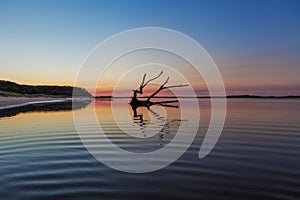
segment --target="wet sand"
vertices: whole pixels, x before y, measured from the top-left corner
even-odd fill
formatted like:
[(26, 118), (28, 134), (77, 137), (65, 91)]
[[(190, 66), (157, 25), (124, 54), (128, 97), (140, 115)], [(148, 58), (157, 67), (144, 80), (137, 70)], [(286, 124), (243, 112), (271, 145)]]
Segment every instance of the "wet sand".
[(0, 97), (0, 109), (4, 109), (9, 108), (22, 106), (30, 104), (54, 102), (59, 102), (67, 100), (66, 98), (59, 98), (41, 97), (36, 97), (32, 98), (26, 97)]

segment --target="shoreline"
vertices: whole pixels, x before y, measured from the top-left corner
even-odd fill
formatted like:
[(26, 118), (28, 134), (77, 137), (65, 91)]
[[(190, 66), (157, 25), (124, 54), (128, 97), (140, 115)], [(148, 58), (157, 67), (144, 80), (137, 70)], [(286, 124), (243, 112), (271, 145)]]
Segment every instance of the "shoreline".
[(40, 97), (31, 97), (33, 98), (27, 97), (0, 97), (0, 110), (2, 110), (19, 107), (35, 104), (50, 103), (56, 103), (61, 102), (68, 101), (68, 98), (58, 98)]
[[(6, 99), (6, 103), (5, 107), (3, 102), (4, 102), (2, 97), (2, 106), (0, 109), (0, 118), (7, 117), (12, 117), (17, 115), (21, 113), (34, 112), (43, 112), (62, 111), (77, 110), (83, 108), (91, 103), (91, 99), (71, 99), (67, 98), (63, 99), (52, 99), (54, 98), (48, 99), (44, 98), (26, 99), (12, 99), (15, 101), (10, 101), (9, 104), (11, 105), (7, 105), (7, 100), (9, 100), (10, 99)], [(16, 100), (18, 100), (18, 104), (17, 105)], [(23, 103), (19, 103), (22, 100)]]

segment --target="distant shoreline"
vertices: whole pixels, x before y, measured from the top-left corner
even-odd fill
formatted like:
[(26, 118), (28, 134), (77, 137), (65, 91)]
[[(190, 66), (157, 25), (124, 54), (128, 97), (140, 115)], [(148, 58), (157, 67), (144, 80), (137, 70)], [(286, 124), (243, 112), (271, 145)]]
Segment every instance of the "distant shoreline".
[[(262, 98), (271, 99), (291, 99), (300, 98), (300, 96), (296, 95), (278, 96), (269, 96), (251, 95), (230, 95), (226, 96), (212, 96), (214, 97), (208, 96), (197, 96), (196, 98), (200, 99), (217, 98), (231, 98), (229, 99), (236, 98), (255, 98), (264, 99)], [(98, 99), (105, 99), (122, 98), (129, 98), (131, 97), (121, 96), (116, 97), (110, 96), (96, 96), (93, 98)], [(196, 97), (186, 96), (178, 96), (180, 97), (172, 96), (158, 96), (152, 98), (194, 98)], [(138, 97), (141, 98), (147, 98), (147, 96), (143, 97)]]

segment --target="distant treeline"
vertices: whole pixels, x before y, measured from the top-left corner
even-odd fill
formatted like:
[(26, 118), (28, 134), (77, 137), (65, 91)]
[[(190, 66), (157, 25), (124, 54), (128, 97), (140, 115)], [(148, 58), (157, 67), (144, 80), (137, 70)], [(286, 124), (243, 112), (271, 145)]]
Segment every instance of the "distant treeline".
[(37, 86), (25, 85), (18, 84), (10, 81), (6, 81), (0, 80), (0, 91), (4, 91), (10, 93), (17, 93), (27, 95), (48, 95), (53, 96), (68, 97), (72, 97), (73, 93), (73, 89), (74, 91), (74, 96), (79, 97), (92, 97), (92, 96), (86, 89), (77, 87), (65, 86), (47, 86), (41, 85)]
[(98, 98), (112, 98), (112, 96), (95, 96), (96, 100)]
[[(160, 98), (164, 99), (171, 98), (169, 99), (180, 98), (197, 98), (201, 99), (216, 98), (253, 98), (260, 98), (265, 99), (263, 98), (268, 98), (273, 99), (271, 98), (278, 99), (282, 99), (280, 98), (288, 99), (292, 99), (292, 98), (296, 99), (300, 98), (300, 96), (298, 95), (277, 96), (268, 96), (250, 95), (230, 95), (226, 96), (199, 96), (195, 97), (191, 96), (156, 96), (152, 98), (162, 99)], [(111, 96), (95, 96), (96, 100), (98, 97), (99, 99), (120, 98), (131, 98), (128, 96), (119, 96), (115, 97)], [(140, 99), (144, 99), (149, 97), (148, 96), (141, 96)]]

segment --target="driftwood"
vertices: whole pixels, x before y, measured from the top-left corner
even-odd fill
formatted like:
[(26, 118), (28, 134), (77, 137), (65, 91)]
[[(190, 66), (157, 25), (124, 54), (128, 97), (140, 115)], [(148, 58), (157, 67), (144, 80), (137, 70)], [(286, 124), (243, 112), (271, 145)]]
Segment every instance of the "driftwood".
[(146, 98), (146, 100), (142, 100), (138, 99), (138, 94), (143, 94), (143, 89), (151, 82), (159, 78), (163, 73), (163, 71), (161, 71), (158, 75), (153, 78), (152, 78), (147, 81), (146, 82), (146, 78), (147, 74), (145, 73), (143, 76), (142, 82), (139, 87), (138, 89), (133, 90), (133, 94), (131, 98), (130, 104), (135, 112), (136, 110), (136, 108), (141, 106), (148, 107), (148, 108), (153, 105), (158, 105), (172, 107), (177, 107), (179, 106), (171, 105), (169, 104), (178, 102), (178, 100), (160, 101), (154, 101), (156, 102), (151, 101), (152, 99), (156, 97), (157, 94), (163, 90), (171, 88), (181, 87), (185, 87), (189, 85), (187, 84), (185, 84), (166, 86), (169, 80), (169, 76), (165, 81), (157, 90), (147, 97), (140, 97), (141, 98)]

